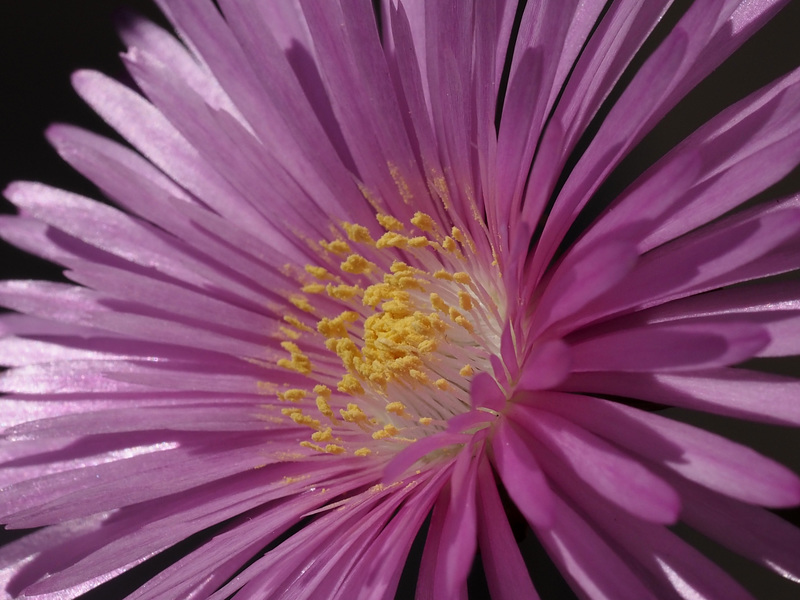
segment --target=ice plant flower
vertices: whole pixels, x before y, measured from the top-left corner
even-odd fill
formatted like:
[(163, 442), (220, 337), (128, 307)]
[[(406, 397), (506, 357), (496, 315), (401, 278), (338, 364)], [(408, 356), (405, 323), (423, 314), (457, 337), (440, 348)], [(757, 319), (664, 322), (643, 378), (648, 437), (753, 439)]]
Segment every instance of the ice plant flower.
[(610, 203), (597, 193), (602, 183), (664, 115), (786, 3), (766, 0), (698, 0), (658, 30), (661, 42), (642, 48), (670, 7), (670, 1), (382, 1), (377, 18), (367, 0), (252, 1), (160, 0), (179, 38), (140, 18), (126, 17), (121, 28), (132, 86), (91, 71), (74, 74), (75, 89), (133, 148), (70, 126), (53, 126), (46, 134), (63, 158), (97, 185), (119, 209), (38, 183), (13, 183), (4, 192), (20, 213), (0, 220), (3, 238), (63, 266), (74, 284), (13, 280), (0, 285), (0, 303), (13, 310), (0, 318), (2, 417), (0, 520), (12, 529), (39, 528), (0, 549), (0, 574), (9, 597), (72, 599), (189, 538), (183, 555), (128, 597), (132, 599), (393, 598), (410, 546), (429, 518), (417, 586), (417, 598), (461, 599), (477, 552), (493, 598), (538, 598), (511, 524), (524, 519), (579, 598), (750, 598), (740, 584), (669, 529), (677, 520), (788, 578), (800, 578), (800, 533), (763, 508), (798, 505), (800, 481), (790, 470), (730, 440), (661, 415), (654, 408), (673, 406), (769, 423), (800, 425), (799, 382), (742, 366), (749, 359), (799, 353), (800, 288), (795, 280), (766, 278), (800, 268), (800, 196), (740, 207), (800, 163), (800, 69), (728, 107), (654, 163)]

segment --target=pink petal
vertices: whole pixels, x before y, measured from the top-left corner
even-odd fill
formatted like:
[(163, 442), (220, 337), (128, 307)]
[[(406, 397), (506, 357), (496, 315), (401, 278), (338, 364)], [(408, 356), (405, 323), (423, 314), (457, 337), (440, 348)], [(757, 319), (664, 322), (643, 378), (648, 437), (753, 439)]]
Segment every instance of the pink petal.
[(549, 412), (555, 413), (649, 460), (667, 467), (689, 479), (722, 493), (746, 502), (773, 507), (791, 506), (800, 503), (800, 478), (785, 467), (748, 448), (706, 431), (650, 413), (634, 409), (620, 404), (594, 398), (564, 394), (542, 394), (536, 402)]
[(537, 463), (534, 452), (530, 449), (521, 436), (507, 419), (502, 419), (496, 428), (492, 444), (492, 461), (495, 468), (511, 498), (531, 525), (548, 527), (552, 521), (553, 505), (553, 494), (543, 473)]
[(508, 522), (507, 516), (494, 481), (494, 476), (488, 462), (483, 461), (480, 465), (478, 475), (478, 537), (484, 569), (492, 597), (498, 600), (513, 600), (518, 598), (539, 599), (531, 581), (528, 571)]
[(680, 508), (680, 499), (673, 489), (638, 460), (571, 422), (554, 414), (529, 408), (523, 405), (518, 405), (513, 408), (512, 418), (570, 467), (579, 478), (598, 493), (632, 514), (646, 521), (669, 524), (677, 520)]

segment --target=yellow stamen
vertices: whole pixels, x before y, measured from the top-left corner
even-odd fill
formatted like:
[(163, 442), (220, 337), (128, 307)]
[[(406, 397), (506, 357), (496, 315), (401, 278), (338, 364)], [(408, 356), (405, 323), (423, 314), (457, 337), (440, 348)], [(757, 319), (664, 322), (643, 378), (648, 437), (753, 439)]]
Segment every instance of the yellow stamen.
[(408, 238), (398, 233), (392, 232), (387, 232), (381, 236), (376, 243), (376, 248), (381, 249), (388, 247), (394, 247), (402, 249), (408, 247)]
[(324, 292), (326, 289), (325, 285), (321, 284), (306, 284), (301, 289), (304, 293), (317, 294)]
[(466, 365), (460, 369), (459, 374), (464, 377), (469, 377), (473, 375), (474, 371), (471, 365), (468, 364)]
[(373, 244), (374, 242), (367, 228), (361, 225), (348, 223), (344, 223), (343, 226), (345, 228), (348, 238), (352, 241), (358, 243)]
[(352, 422), (360, 424), (365, 424), (369, 422), (368, 417), (358, 405), (353, 403), (348, 403), (347, 409), (340, 409), (340, 414), (346, 422)]
[(434, 277), (437, 279), (449, 281), (453, 281), (454, 277), (451, 273), (443, 269), (434, 272)]
[(404, 416), (406, 408), (404, 403), (395, 401), (397, 402), (392, 402), (386, 405), (385, 410), (388, 412), (393, 413), (399, 416)]
[(348, 253), (350, 250), (350, 246), (346, 241), (342, 240), (336, 240), (329, 242), (323, 240), (319, 243), (324, 249), (332, 253), (342, 255)]
[(429, 232), (433, 232), (435, 229), (435, 223), (432, 218), (428, 215), (424, 213), (420, 212), (416, 212), (414, 216), (411, 220), (412, 224), (422, 231)]
[(473, 306), (472, 299), (470, 295), (462, 290), (458, 292), (459, 304), (462, 309), (467, 311), (472, 310)]
[(291, 315), (287, 315), (283, 317), (285, 322), (302, 331), (309, 332), (313, 332), (314, 330), (300, 321), (299, 319)]
[(304, 296), (298, 295), (293, 295), (289, 297), (289, 301), (296, 307), (301, 310), (305, 312), (314, 312), (314, 308), (312, 306)]
[(306, 265), (305, 268), (306, 272), (318, 279), (322, 280), (334, 278), (324, 267), (311, 265)]
[(345, 272), (353, 274), (358, 274), (369, 273), (377, 266), (358, 254), (351, 254), (345, 261), (341, 263), (340, 268)]
[(343, 284), (335, 286), (329, 283), (325, 290), (329, 296), (340, 300), (349, 300), (354, 297), (363, 293), (363, 290), (360, 286)]
[(309, 374), (312, 370), (312, 365), (310, 359), (300, 349), (294, 342), (283, 341), (280, 345), (290, 353), (290, 359), (281, 359), (277, 362), (278, 366), (304, 374)]
[(280, 326), (278, 331), (286, 337), (292, 340), (296, 340), (302, 337), (300, 333), (289, 328), (284, 326)]
[(362, 386), (352, 374), (347, 374), (337, 383), (337, 388), (339, 391), (353, 395), (363, 394), (364, 390)]
[(447, 312), (448, 308), (449, 308), (446, 302), (436, 293), (430, 293), (430, 299), (431, 305), (435, 308), (444, 312)]
[(402, 231), (404, 228), (404, 224), (394, 217), (389, 215), (377, 213), (376, 217), (381, 226), (388, 231)]
[(299, 443), (301, 446), (323, 453), (325, 452), (325, 449), (320, 446), (307, 441), (303, 441)]
[(279, 399), (283, 401), (298, 402), (306, 397), (307, 393), (305, 390), (294, 388), (296, 389), (290, 389), (283, 392), (279, 392), (277, 395)]
[(326, 427), (324, 430), (313, 433), (311, 437), (314, 442), (319, 442), (330, 441), (333, 439), (332, 430), (330, 427)]

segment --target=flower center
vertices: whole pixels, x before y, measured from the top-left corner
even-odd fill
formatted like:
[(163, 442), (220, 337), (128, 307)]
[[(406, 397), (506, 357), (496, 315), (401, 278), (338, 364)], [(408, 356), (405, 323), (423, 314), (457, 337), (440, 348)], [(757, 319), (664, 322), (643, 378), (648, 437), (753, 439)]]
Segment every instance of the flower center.
[(380, 214), (376, 218), (385, 232), (376, 239), (362, 224), (342, 223), (342, 234), (320, 242), (320, 264), (306, 264), (301, 293), (288, 295), (298, 314), (284, 317), (290, 327), (282, 331), (292, 339), (281, 344), (290, 355), (276, 361), (279, 367), (310, 377), (314, 382), (315, 402), (304, 404), (310, 393), (304, 388), (290, 388), (277, 393), (280, 400), (294, 404), (281, 410), (284, 415), (315, 430), (302, 445), (321, 452), (366, 455), (375, 451), (392, 450), (443, 429), (449, 418), (468, 411), (470, 378), (477, 372), (491, 371), (490, 357), (498, 352), (503, 309), (494, 288), (496, 277), (485, 277), (485, 270), (473, 268), (478, 261), (473, 241), (455, 226), (447, 234), (429, 215), (417, 212), (408, 224), (419, 235), (404, 235), (406, 225), (393, 217)]

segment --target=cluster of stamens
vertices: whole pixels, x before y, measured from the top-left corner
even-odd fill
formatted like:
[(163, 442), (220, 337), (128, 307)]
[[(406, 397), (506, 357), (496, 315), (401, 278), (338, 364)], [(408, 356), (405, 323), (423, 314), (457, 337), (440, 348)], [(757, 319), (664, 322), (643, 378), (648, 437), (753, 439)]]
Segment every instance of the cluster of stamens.
[[(299, 277), (301, 293), (289, 293), (288, 299), (298, 313), (285, 316), (283, 349), (289, 354), (277, 360), (279, 367), (313, 378), (311, 389), (291, 388), (278, 392), (278, 398), (289, 405), (280, 411), (296, 423), (314, 430), (301, 445), (316, 451), (337, 454), (349, 451), (364, 457), (372, 452), (376, 444), (363, 445), (365, 432), (374, 440), (403, 445), (443, 428), (448, 418), (469, 409), (469, 381), (474, 372), (489, 370), (489, 356), (495, 352), (501, 313), (491, 294), (463, 269), (476, 249), (471, 239), (455, 226), (446, 235), (430, 216), (417, 212), (408, 224), (418, 235), (404, 235), (405, 225), (394, 217), (378, 213), (377, 220), (385, 232), (375, 240), (366, 226), (343, 222), (341, 235), (319, 242), (320, 264), (309, 264)], [(320, 335), (329, 353), (310, 356), (300, 345), (314, 337), (312, 348), (320, 348)]]

